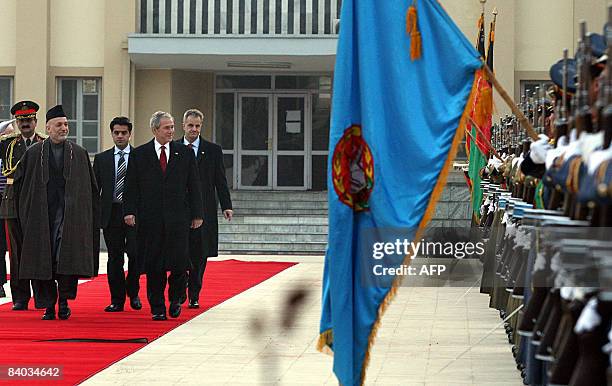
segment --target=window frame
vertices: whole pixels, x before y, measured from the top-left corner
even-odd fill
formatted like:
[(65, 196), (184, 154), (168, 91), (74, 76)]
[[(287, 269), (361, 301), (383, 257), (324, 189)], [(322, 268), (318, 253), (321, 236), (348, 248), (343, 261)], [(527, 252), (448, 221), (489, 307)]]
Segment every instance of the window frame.
[[(89, 154), (97, 154), (100, 150), (101, 145), (102, 105), (102, 77), (57, 77), (57, 100), (58, 104), (62, 104), (62, 96), (63, 80), (76, 80), (77, 84), (76, 91), (76, 117), (68, 117), (69, 121), (76, 121), (76, 127), (72, 128), (69, 136), (76, 138), (76, 143), (88, 150)], [(97, 115), (98, 129), (95, 137), (83, 135), (83, 123), (84, 123), (93, 121), (84, 119), (84, 112), (83, 95), (97, 95)], [(83, 81), (92, 80), (96, 81), (97, 94), (88, 93), (84, 93), (83, 86)], [(83, 140), (96, 138), (97, 146), (93, 151), (86, 148), (83, 144)], [(74, 129), (74, 136), (72, 132)]]
[(10, 120), (12, 118), (10, 112), (10, 110), (14, 103), (14, 78), (11, 76), (6, 76), (0, 75), (0, 79), (7, 79), (9, 82), (9, 98), (8, 105), (9, 113), (7, 117), (0, 117), (0, 121)]
[[(217, 141), (216, 125), (217, 116), (216, 112), (217, 104), (217, 95), (221, 93), (234, 95), (234, 140), (232, 149), (222, 149), (223, 155), (231, 155), (233, 159), (233, 189), (238, 189), (238, 175), (241, 171), (237, 170), (238, 161), (238, 136), (236, 132), (238, 125), (238, 103), (239, 94), (245, 94), (243, 93), (280, 95), (285, 94), (305, 94), (310, 116), (312, 113), (312, 96), (322, 94), (330, 94), (330, 101), (333, 94), (333, 73), (329, 72), (309, 72), (287, 73), (266, 73), (244, 72), (219, 72), (214, 74), (213, 89), (213, 107), (212, 136), (213, 142)], [(268, 89), (253, 89), (217, 88), (217, 77), (228, 76), (226, 75), (239, 76), (259, 76), (263, 75), (271, 77), (271, 87)], [(329, 83), (329, 88), (307, 89), (281, 89), (276, 87), (276, 76), (307, 76), (326, 77), (330, 78)], [(329, 150), (312, 150), (312, 122), (310, 122), (311, 129), (308, 135), (307, 142), (306, 171), (305, 178), (309, 178), (306, 182), (306, 190), (312, 190), (312, 160), (313, 156), (325, 156), (329, 157)]]

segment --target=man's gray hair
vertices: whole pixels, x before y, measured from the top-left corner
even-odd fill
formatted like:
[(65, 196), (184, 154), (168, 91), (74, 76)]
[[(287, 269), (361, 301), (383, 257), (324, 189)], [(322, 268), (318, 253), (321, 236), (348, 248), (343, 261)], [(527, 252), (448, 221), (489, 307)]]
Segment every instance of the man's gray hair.
[(184, 122), (190, 117), (194, 117), (199, 118), (203, 121), (204, 120), (204, 116), (202, 112), (200, 110), (196, 109), (189, 109), (184, 113), (183, 118), (183, 122)]
[(165, 112), (161, 111), (158, 111), (152, 114), (150, 121), (150, 128), (153, 129), (158, 129), (161, 125), (161, 120), (165, 118), (170, 119), (174, 122), (174, 119), (170, 113)]

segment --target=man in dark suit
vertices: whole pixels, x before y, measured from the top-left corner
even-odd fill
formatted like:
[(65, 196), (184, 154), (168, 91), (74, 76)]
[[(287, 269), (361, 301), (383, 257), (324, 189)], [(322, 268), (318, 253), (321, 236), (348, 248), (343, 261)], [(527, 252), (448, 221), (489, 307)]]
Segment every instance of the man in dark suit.
[[(125, 180), (130, 153), (132, 149), (129, 143), (133, 125), (127, 117), (115, 117), (110, 124), (110, 129), (115, 146), (95, 156), (93, 167), (100, 193), (101, 201), (101, 225), (108, 251), (107, 276), (111, 297), (111, 304), (105, 308), (105, 312), (119, 312), (124, 310), (126, 295), (130, 298), (130, 307), (135, 310), (140, 310), (142, 306), (139, 296), (139, 279), (142, 268), (138, 261), (135, 249), (136, 245), (136, 233), (135, 229), (126, 225), (123, 218), (123, 197), (125, 185)], [(124, 273), (124, 256), (127, 252), (128, 259), (128, 270), (127, 279)]]
[(224, 216), (230, 222), (233, 215), (231, 199), (225, 175), (222, 148), (218, 145), (203, 139), (200, 134), (203, 120), (203, 113), (196, 109), (190, 109), (183, 114), (183, 129), (185, 134), (184, 138), (176, 141), (189, 147), (196, 155), (199, 173), (199, 181), (201, 185), (204, 213), (204, 225), (199, 229), (191, 230), (189, 240), (190, 268), (188, 274), (188, 286), (189, 308), (199, 308), (199, 297), (202, 286), (203, 277), (208, 257), (218, 256), (218, 243), (217, 198), (218, 197)]
[[(172, 141), (174, 130), (174, 120), (169, 113), (158, 111), (151, 116), (150, 125), (155, 138), (149, 142), (136, 148), (132, 152), (126, 178), (126, 188), (124, 194), (124, 219), (126, 224), (133, 227), (137, 224), (137, 249), (139, 257), (143, 259), (147, 278), (147, 295), (154, 321), (166, 320), (165, 287), (168, 282), (169, 315), (174, 318), (179, 317), (181, 310), (181, 295), (185, 290), (186, 272), (189, 266), (188, 247), (190, 229), (197, 229), (202, 225), (203, 209), (196, 159), (192, 151), (185, 146)], [(166, 271), (170, 271), (169, 278)]]

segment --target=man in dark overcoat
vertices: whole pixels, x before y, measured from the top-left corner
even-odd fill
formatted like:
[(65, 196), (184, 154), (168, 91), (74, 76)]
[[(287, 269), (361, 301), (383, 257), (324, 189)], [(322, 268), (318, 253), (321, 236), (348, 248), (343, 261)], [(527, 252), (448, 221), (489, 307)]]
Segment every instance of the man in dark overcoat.
[(20, 261), (20, 278), (32, 280), (32, 285), (36, 287), (36, 302), (46, 308), (43, 320), (55, 319), (55, 306), (59, 297), (58, 318), (67, 320), (71, 313), (67, 300), (76, 298), (78, 278), (97, 276), (99, 260), (99, 201), (97, 185), (87, 150), (67, 139), (69, 131), (68, 121), (61, 104), (48, 110), (46, 127), (48, 138), (31, 146), (25, 154), (16, 170), (14, 184), (19, 223), (23, 232), (23, 240)]
[(231, 221), (233, 215), (232, 204), (225, 174), (222, 149), (219, 145), (205, 140), (201, 136), (203, 117), (202, 112), (196, 109), (188, 109), (183, 116), (183, 122), (184, 138), (176, 141), (190, 147), (196, 156), (202, 193), (204, 212), (204, 223), (202, 227), (195, 230), (191, 230), (189, 243), (190, 255), (190, 268), (188, 274), (188, 286), (189, 308), (199, 308), (199, 297), (202, 286), (203, 277), (208, 257), (218, 256), (218, 236), (217, 203), (217, 197), (226, 220)]
[(128, 226), (137, 226), (137, 247), (139, 259), (143, 259), (145, 272), (147, 276), (147, 297), (150, 305), (153, 321), (166, 320), (166, 307), (164, 291), (168, 282), (169, 315), (174, 318), (179, 317), (181, 310), (181, 294), (185, 292), (186, 272), (189, 266), (188, 249), (189, 233), (190, 229), (198, 229), (202, 224), (202, 200), (195, 155), (185, 146), (172, 141), (174, 130), (174, 120), (169, 113), (158, 111), (151, 116), (150, 124), (154, 137), (151, 141), (134, 149), (130, 157), (123, 200), (125, 221)]

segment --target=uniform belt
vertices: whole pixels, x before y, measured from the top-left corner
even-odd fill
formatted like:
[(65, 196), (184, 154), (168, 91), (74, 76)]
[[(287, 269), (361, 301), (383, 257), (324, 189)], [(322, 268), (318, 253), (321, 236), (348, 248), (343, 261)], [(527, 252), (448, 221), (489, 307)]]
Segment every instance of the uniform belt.
[(6, 183), (8, 185), (12, 185), (14, 183), (14, 179), (12, 178), (7, 178)]

